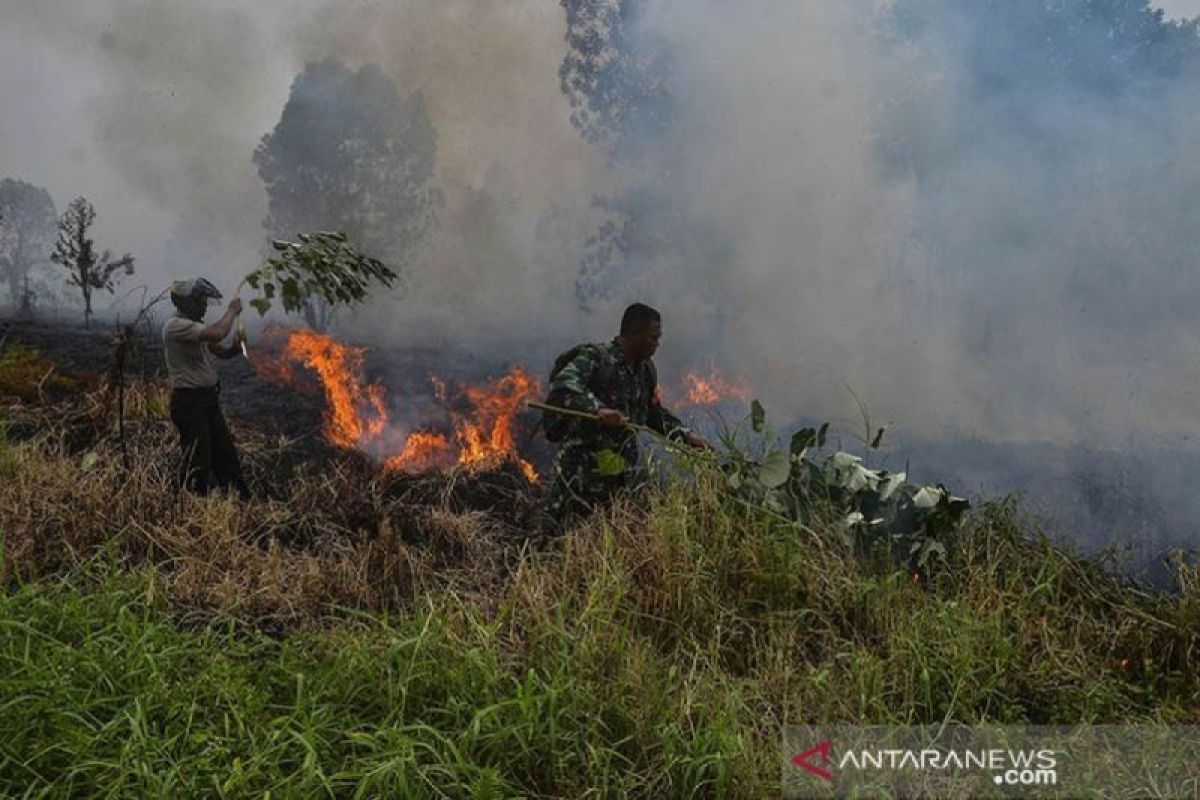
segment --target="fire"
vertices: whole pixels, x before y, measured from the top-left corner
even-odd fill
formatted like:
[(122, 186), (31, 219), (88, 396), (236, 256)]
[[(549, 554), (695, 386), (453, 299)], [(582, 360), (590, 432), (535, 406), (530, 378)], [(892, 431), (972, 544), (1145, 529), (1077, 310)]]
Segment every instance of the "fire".
[(418, 431), (407, 436), (402, 452), (385, 460), (385, 467), (390, 470), (415, 472), (424, 471), (445, 465), (450, 455), (450, 445), (445, 436), (439, 433)]
[(406, 433), (390, 421), (384, 386), (363, 380), (365, 350), (340, 343), (326, 335), (302, 330), (289, 331), (280, 362), (258, 359), (253, 365), (266, 378), (298, 386), (292, 364), (298, 362), (315, 372), (321, 383), (327, 403), (325, 432), (328, 439), (340, 447), (361, 449), (380, 457), (389, 470), (419, 472), (457, 464), (472, 468), (493, 465), (507, 459), (513, 460), (532, 483), (539, 479), (535, 468), (518, 454), (514, 435), (515, 420), (525, 400), (541, 394), (540, 382), (517, 364), (505, 375), (481, 385), (469, 385), (452, 394), (446, 382), (436, 376), (431, 376), (435, 399), (446, 409), (453, 431), (452, 436), (425, 428)]
[[(383, 387), (377, 384), (364, 384), (362, 377), (365, 350), (340, 344), (327, 336), (308, 331), (295, 331), (290, 334), (285, 350), (285, 356), (290, 361), (298, 361), (316, 372), (322, 383), (328, 405), (326, 413), (326, 434), (333, 443), (346, 448), (365, 445), (382, 433), (389, 420), (384, 401)], [(293, 375), (285, 360), (282, 367), (275, 367), (278, 375)]]
[(731, 398), (747, 402), (751, 396), (751, 389), (743, 379), (728, 380), (713, 368), (707, 376), (693, 370), (684, 375), (682, 389), (690, 405), (712, 405)]
[[(493, 462), (516, 453), (513, 431), (513, 422), (524, 401), (540, 394), (540, 382), (518, 365), (513, 367), (508, 374), (484, 386), (469, 386), (464, 391), (465, 397), (474, 409), (473, 418), (455, 415), (456, 440), (460, 448), (459, 463), (467, 465), (479, 465)], [(538, 476), (531, 463), (517, 457), (516, 461), (528, 479), (535, 482)]]

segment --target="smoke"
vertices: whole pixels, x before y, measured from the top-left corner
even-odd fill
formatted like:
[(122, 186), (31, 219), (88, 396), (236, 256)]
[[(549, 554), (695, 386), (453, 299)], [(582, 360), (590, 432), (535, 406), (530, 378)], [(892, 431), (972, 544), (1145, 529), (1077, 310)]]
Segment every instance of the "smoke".
[[(851, 387), (880, 419), (898, 420), (908, 436), (1083, 442), (1106, 446), (1189, 437), (1198, 358), (1188, 320), (1200, 289), (1194, 268), (1200, 234), (1188, 219), (1200, 182), (1192, 153), (1200, 133), (1190, 71), (1156, 71), (1105, 52), (1085, 31), (1062, 50), (1086, 65), (1112, 63), (1112, 73), (1078, 74), (1029, 52), (1018, 32), (1031, 2), (991, 3), (764, 0), (751, 8), (710, 0), (646, 0), (630, 32), (631, 47), (651, 42), (668, 55), (669, 125), (637, 133), (637, 160), (623, 160), (575, 130), (557, 72), (566, 53), (564, 9), (546, 0), (415, 0), (403, 3), (296, 0), (267, 4), (135, 0), (3, 2), (0, 67), (22, 79), (4, 81), (3, 172), (49, 186), (60, 206), (79, 193), (98, 205), (101, 244), (134, 252), (146, 281), (199, 270), (228, 285), (258, 262), (267, 200), (249, 156), (278, 119), (291, 81), (307, 62), (335, 57), (351, 67), (378, 63), (405, 96), (419, 91), (437, 137), (436, 183), (446, 196), (436, 235), (414, 264), (406, 295), (384, 298), (340, 323), (346, 335), (384, 343), (465, 349), (538, 366), (576, 340), (611, 336), (621, 305), (635, 298), (655, 303), (668, 319), (661, 372), (708, 361), (749, 380), (776, 417), (854, 418)], [(616, 207), (645, 225), (603, 294), (579, 312), (576, 285), (589, 242)]]

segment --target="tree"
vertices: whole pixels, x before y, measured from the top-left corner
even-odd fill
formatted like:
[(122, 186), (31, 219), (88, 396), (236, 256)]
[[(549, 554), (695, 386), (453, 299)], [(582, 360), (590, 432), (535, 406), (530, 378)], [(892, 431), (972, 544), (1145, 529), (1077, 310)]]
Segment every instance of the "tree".
[(83, 197), (79, 197), (71, 202), (59, 221), (58, 237), (51, 260), (69, 271), (68, 283), (79, 288), (85, 302), (85, 321), (89, 323), (92, 312), (92, 296), (95, 290), (107, 290), (111, 295), (118, 279), (117, 272), (122, 269), (127, 276), (134, 273), (134, 258), (128, 253), (115, 261), (107, 249), (98, 255), (89, 232), (96, 215), (93, 205)]
[(927, 33), (943, 36), (951, 30), (970, 45), (963, 48), (964, 67), (973, 91), (988, 99), (1008, 95), (1084, 95), (1101, 100), (1146, 93), (1186, 76), (1199, 48), (1196, 21), (1173, 22), (1150, 0), (980, 0), (971, 4), (946, 0), (897, 0), (887, 12), (903, 40), (914, 40)]
[(646, 144), (652, 148), (658, 138), (670, 128), (675, 114), (669, 89), (671, 65), (667, 47), (642, 33), (635, 33), (646, 0), (559, 0), (566, 14), (568, 51), (559, 69), (560, 86), (571, 107), (571, 122), (587, 141), (603, 145), (614, 160), (629, 161), (648, 154), (640, 152)]
[(571, 122), (585, 140), (604, 148), (610, 160), (630, 168), (634, 177), (612, 195), (596, 197), (593, 204), (603, 218), (594, 234), (587, 239), (574, 286), (579, 309), (590, 312), (596, 302), (644, 293), (641, 283), (665, 264), (724, 263), (728, 246), (714, 226), (693, 211), (686, 192), (679, 191), (678, 178), (693, 169), (687, 152), (672, 134), (680, 112), (673, 94), (676, 64), (669, 44), (643, 23), (648, 0), (559, 0), (566, 16), (566, 53), (559, 69), (560, 87), (571, 109)]
[(0, 182), (0, 271), (8, 283), (10, 297), (14, 305), (19, 305), (27, 289), (30, 270), (48, 261), (56, 230), (57, 214), (52, 200), (47, 190), (22, 181), (6, 178)]
[[(370, 64), (354, 72), (333, 59), (307, 65), (296, 78), (278, 124), (263, 139), (252, 157), (269, 195), (269, 215), (264, 225), (274, 239), (290, 239), (302, 231), (343, 231), (354, 246), (394, 267), (399, 274), (430, 237), (443, 201), (440, 191), (431, 184), (436, 156), (435, 134), (418, 93), (401, 100), (393, 81), (379, 68)], [(310, 324), (322, 322), (309, 306)]]

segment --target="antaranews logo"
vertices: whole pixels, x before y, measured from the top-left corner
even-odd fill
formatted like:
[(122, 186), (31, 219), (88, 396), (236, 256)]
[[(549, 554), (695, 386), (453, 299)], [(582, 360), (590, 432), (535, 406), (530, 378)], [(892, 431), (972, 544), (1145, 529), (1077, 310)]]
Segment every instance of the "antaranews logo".
[(784, 726), (779, 758), (782, 795), (786, 798), (877, 796), (882, 788), (896, 796), (1015, 796), (1143, 796), (1151, 784), (1161, 796), (1195, 796), (1200, 780), (1200, 726), (1141, 725), (1093, 725), (1057, 726), (1019, 725), (866, 725), (834, 723)]
[[(826, 740), (792, 757), (792, 763), (827, 781), (832, 781), (833, 776), (831, 771), (827, 768), (832, 762), (830, 755), (833, 740)], [(819, 765), (813, 762), (819, 755), (820, 761)]]
[(791, 763), (825, 781), (833, 781), (834, 769), (852, 776), (871, 771), (881, 772), (896, 771), (904, 772), (961, 773), (977, 770), (989, 775), (995, 784), (1029, 786), (1055, 785), (1057, 781), (1057, 756), (1062, 754), (1053, 749), (950, 748), (946, 749), (890, 747), (848, 748), (836, 760), (832, 754), (833, 740), (827, 739), (791, 757)]

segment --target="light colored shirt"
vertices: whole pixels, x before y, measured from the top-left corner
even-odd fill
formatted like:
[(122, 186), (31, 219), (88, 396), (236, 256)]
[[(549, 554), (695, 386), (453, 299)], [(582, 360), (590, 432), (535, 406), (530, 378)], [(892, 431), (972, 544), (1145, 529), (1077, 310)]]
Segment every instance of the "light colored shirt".
[(198, 338), (206, 326), (202, 323), (176, 315), (168, 319), (162, 329), (164, 351), (169, 381), (171, 388), (199, 388), (215, 386), (219, 380), (214, 357), (205, 341)]

